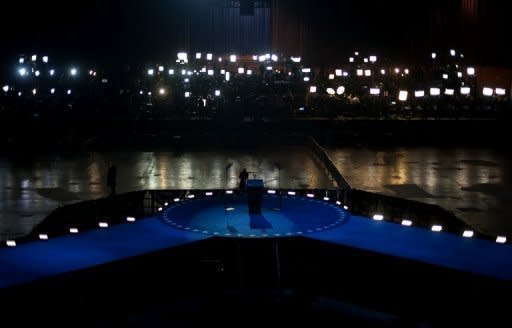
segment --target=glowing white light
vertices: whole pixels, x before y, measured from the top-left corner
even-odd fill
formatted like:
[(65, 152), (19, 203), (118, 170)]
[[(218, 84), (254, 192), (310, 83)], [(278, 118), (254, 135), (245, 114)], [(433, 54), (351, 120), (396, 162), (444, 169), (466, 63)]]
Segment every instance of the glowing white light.
[(311, 73), (311, 68), (303, 68), (302, 71), (304, 73)]
[(334, 89), (332, 88), (327, 88), (327, 90), (326, 90), (329, 95), (335, 95), (336, 93)]
[(134, 217), (127, 217), (126, 220), (128, 222), (135, 222), (136, 220), (136, 218)]
[(454, 89), (445, 89), (445, 95), (452, 96), (454, 95), (455, 91)]
[(370, 95), (380, 95), (381, 90), (378, 88), (370, 88)]
[(343, 206), (344, 210), (349, 210), (349, 207), (345, 205)]
[(185, 78), (184, 81), (184, 83), (189, 83), (190, 81), (190, 79), (189, 78)]
[(48, 56), (44, 56), (43, 55), (42, 60), (44, 63), (48, 63), (49, 61), (49, 57)]
[(233, 190), (226, 190), (226, 192), (224, 193), (229, 194), (233, 194)]
[(160, 207), (158, 209), (159, 212), (163, 211), (163, 209), (164, 208)]
[(221, 75), (225, 75), (226, 71), (225, 69), (221, 69)]
[(215, 96), (217, 97), (221, 96), (221, 91), (219, 90), (215, 90)]
[(50, 91), (50, 92), (52, 95), (55, 94), (55, 88), (51, 88)]
[(154, 69), (148, 69), (147, 74), (151, 76), (154, 75)]
[(109, 226), (107, 222), (99, 222), (99, 224), (98, 224), (100, 228), (108, 228)]
[(343, 86), (339, 86), (336, 91), (337, 94), (339, 95), (343, 95), (345, 92), (345, 87)]
[(291, 57), (292, 62), (296, 63), (300, 63), (301, 61), (301, 57)]
[(496, 95), (502, 96), (506, 95), (506, 90), (502, 88), (496, 88), (495, 91)]
[(187, 71), (187, 75), (189, 76), (193, 75), (193, 72), (191, 71)]
[(218, 62), (222, 62), (222, 57), (219, 57), (218, 60)]
[(407, 101), (408, 97), (408, 91), (401, 90), (399, 93), (399, 95), (398, 99), (401, 101)]
[(201, 73), (206, 73), (207, 71), (206, 67), (204, 67), (201, 69)]
[(328, 76), (329, 80), (334, 80), (335, 76), (334, 74), (329, 74), (329, 78)]
[(436, 59), (437, 57), (437, 55), (434, 51), (431, 55), (432, 60), (433, 59)]
[(20, 92), (22, 91), (18, 92), (18, 96), (21, 97), (22, 96), (22, 92)]
[(79, 232), (78, 228), (70, 228), (69, 231), (71, 234), (75, 234), (79, 233)]
[(386, 74), (386, 70), (385, 69), (381, 69), (380, 71), (381, 75), (385, 75)]
[(39, 234), (39, 239), (42, 240), (47, 240), (49, 239), (47, 234)]
[(67, 90), (67, 95), (71, 95), (72, 94), (72, 90), (70, 89)]
[(244, 68), (238, 68), (238, 73), (240, 74), (244, 74), (245, 70)]
[(22, 57), (19, 58), (19, 63), (22, 64), (25, 62), (25, 59)]
[(468, 230), (467, 230), (463, 232), (463, 237), (466, 238), (472, 238), (474, 235), (474, 231)]
[(354, 58), (352, 57), (350, 57), (349, 60), (350, 63), (353, 63), (354, 62)]
[(159, 94), (161, 95), (165, 95), (166, 94), (166, 90), (164, 88), (160, 88), (159, 90)]
[(76, 76), (78, 71), (77, 70), (76, 68), (72, 68), (70, 69), (70, 73), (72, 76)]
[(27, 74), (27, 70), (24, 68), (20, 68), (18, 71), (19, 75), (21, 76), (25, 76)]
[(400, 73), (400, 69), (399, 68), (395, 68), (395, 70), (394, 70), (396, 74), (399, 74)]
[(413, 221), (409, 220), (404, 219), (403, 221), (402, 219), (401, 225), (406, 226), (412, 226), (412, 222)]
[(433, 225), (431, 229), (434, 232), (441, 232), (443, 228), (441, 225)]
[(10, 247), (16, 247), (16, 241), (12, 240), (7, 240), (6, 243), (7, 246)]
[(230, 62), (234, 63), (235, 62), (237, 61), (237, 56), (235, 55), (230, 55)]
[(187, 196), (187, 198), (192, 199), (196, 198), (195, 197), (195, 195), (193, 194), (191, 194)]
[(33, 55), (32, 54), (31, 59), (33, 62), (37, 61), (37, 55)]
[(196, 53), (195, 58), (197, 59), (201, 59), (202, 58), (202, 54), (200, 53)]
[(336, 69), (335, 71), (335, 75), (339, 77), (342, 76), (342, 70), (340, 69)]
[(357, 51), (355, 52), (354, 53), (355, 56), (359, 56), (359, 52)]
[(484, 87), (483, 90), (483, 95), (485, 96), (489, 96), (489, 97), (493, 95), (494, 91), (493, 89), (488, 87)]
[(299, 111), (303, 111), (306, 109), (303, 107), (299, 107)]
[(225, 80), (228, 81), (230, 81), (230, 72), (226, 72), (225, 76)]
[(469, 95), (471, 91), (470, 87), (461, 87), (460, 92), (463, 95)]
[(211, 69), (207, 71), (207, 75), (209, 76), (213, 76), (214, 74), (214, 70)]
[(306, 196), (309, 198), (313, 198), (316, 196), (314, 194), (308, 193)]
[(506, 243), (507, 239), (505, 236), (498, 236), (496, 239), (496, 243), (498, 243), (502, 244)]
[(35, 95), (37, 94), (37, 89), (34, 88), (32, 91), (32, 94)]
[(35, 72), (35, 76), (38, 77), (40, 76), (40, 71), (38, 70), (36, 71)]
[(343, 75), (344, 77), (348, 77), (349, 75), (349, 73), (345, 71), (344, 70)]
[(265, 54), (266, 59), (270, 60), (271, 58), (271, 54)]
[[(172, 200), (176, 203), (181, 201), (180, 198), (175, 198)], [(166, 202), (167, 205), (166, 206), (169, 204), (167, 203)]]
[(152, 94), (151, 90), (150, 92), (149, 90), (148, 95), (151, 96)]
[(278, 60), (278, 56), (274, 54), (272, 55), (271, 56), (271, 60), (275, 62), (279, 61)]
[(213, 54), (209, 53), (207, 53), (206, 58), (208, 61), (209, 61), (213, 60)]
[(191, 95), (191, 93), (187, 91), (187, 93), (186, 91), (184, 96), (186, 97), (184, 98), (189, 98)]
[(441, 92), (440, 88), (430, 88), (430, 95), (433, 96), (439, 96)]
[(310, 78), (308, 77), (304, 77), (303, 81), (304, 79), (304, 82), (309, 82), (310, 80)]
[(159, 72), (163, 72), (164, 70), (164, 66), (159, 66), (158, 69)]
[(410, 71), (408, 70), (410, 69), (405, 69), (404, 72), (407, 76), (408, 75)]
[(456, 56), (456, 51), (453, 49), (450, 50), (450, 55), (452, 56)]
[(205, 195), (209, 197), (213, 196), (213, 192), (206, 192)]
[(374, 63), (377, 62), (377, 56), (372, 55), (372, 56), (369, 57), (370, 62)]
[(8, 92), (9, 91), (9, 87), (10, 86), (6, 85), (2, 87), (2, 89), (4, 92)]
[(328, 201), (331, 199), (328, 197), (324, 197), (323, 199), (324, 201)]
[(249, 75), (252, 75), (253, 71), (251, 70), (247, 70), (246, 74), (247, 72), (247, 75), (251, 76)]
[(416, 98), (420, 98), (425, 96), (425, 91), (421, 90), (417, 90), (416, 92), (415, 90), (415, 96)]
[(260, 56), (259, 57), (259, 62), (263, 62), (266, 61), (266, 56), (264, 55)]
[(357, 69), (356, 74), (358, 76), (363, 76), (364, 72), (362, 69)]
[(53, 70), (52, 68), (49, 72), (51, 77), (52, 76), (53, 76), (55, 72), (54, 68)]
[(339, 201), (336, 201), (337, 206), (338, 205), (339, 205), (343, 204)]
[(367, 77), (371, 76), (372, 74), (371, 70), (365, 70), (364, 75)]
[(384, 216), (381, 214), (376, 214), (373, 216), (373, 220), (378, 221), (382, 221), (384, 220)]
[(457, 74), (458, 78), (462, 78), (463, 76), (462, 72), (458, 72)]
[(276, 190), (268, 190), (267, 193), (270, 194), (276, 194)]
[(471, 76), (475, 75), (475, 68), (472, 67), (468, 67), (467, 70), (467, 74)]
[(315, 86), (311, 86), (310, 89), (310, 93), (316, 93), (317, 91), (317, 87)]
[(293, 196), (297, 195), (296, 194), (296, 192), (294, 191), (288, 191), (288, 195)]
[(187, 63), (188, 61), (188, 54), (185, 52), (181, 52), (177, 54), (178, 60), (178, 61)]

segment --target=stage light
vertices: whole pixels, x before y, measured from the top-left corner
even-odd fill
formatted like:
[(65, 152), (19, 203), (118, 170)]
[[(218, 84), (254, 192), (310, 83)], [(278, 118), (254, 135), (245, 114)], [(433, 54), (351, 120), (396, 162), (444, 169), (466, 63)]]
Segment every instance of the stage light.
[(176, 203), (181, 201), (181, 199), (179, 198), (174, 198), (173, 201), (174, 202)]
[(336, 201), (336, 205), (342, 206), (340, 205), (343, 204), (339, 201)]
[(195, 197), (195, 195), (193, 194), (191, 194), (186, 197), (189, 199), (194, 199)]
[(401, 90), (399, 93), (399, 95), (398, 99), (401, 101), (407, 101), (408, 97), (408, 91)]
[(474, 231), (468, 230), (467, 230), (463, 232), (463, 237), (466, 238), (472, 238), (474, 235)]
[(365, 58), (363, 59), (364, 63), (368, 63), (368, 58)]
[(9, 91), (9, 87), (10, 86), (6, 85), (2, 87), (2, 89), (4, 92), (8, 92)]
[(71, 68), (70, 71), (71, 76), (76, 76), (78, 72), (76, 68)]
[(269, 60), (271, 59), (271, 54), (265, 54), (266, 59)]
[(244, 74), (245, 70), (244, 68), (238, 68), (238, 73), (240, 74)]
[(287, 194), (291, 196), (295, 196), (296, 194), (296, 192), (294, 191), (288, 191), (288, 193)]
[(18, 96), (21, 97), (22, 96), (22, 92), (20, 92), (22, 91), (18, 92)]
[(221, 69), (220, 73), (221, 71), (221, 75), (225, 75), (226, 71), (225, 69)]
[(461, 87), (460, 92), (463, 95), (469, 95), (471, 90), (470, 87)]
[(373, 215), (373, 220), (378, 221), (382, 221), (384, 220), (384, 216), (381, 214), (377, 214)]
[(213, 196), (213, 192), (206, 192), (205, 195), (209, 197)]
[(395, 70), (394, 70), (396, 74), (399, 74), (400, 73), (400, 69), (399, 68), (395, 68)]
[(381, 69), (380, 71), (381, 75), (385, 75), (386, 73), (385, 69)]
[(221, 96), (221, 91), (219, 90), (215, 90), (215, 96), (217, 97)]
[(108, 84), (109, 80), (105, 78), (102, 78), (101, 80), (102, 84)]
[(233, 194), (234, 193), (233, 190), (226, 190), (226, 192), (224, 193), (229, 194)]
[(152, 94), (152, 92), (150, 90), (148, 93), (148, 96), (151, 96)]
[(27, 70), (24, 68), (20, 68), (18, 71), (19, 75), (21, 76), (25, 76), (27, 74)]
[(235, 63), (237, 60), (237, 56), (235, 55), (230, 55), (230, 62)]
[(165, 95), (166, 91), (164, 88), (160, 88), (159, 91), (160, 95)]
[(357, 51), (355, 52), (354, 53), (355, 56), (359, 56), (359, 52)]
[(77, 234), (79, 233), (79, 229), (77, 228), (70, 228), (69, 231), (71, 234)]
[(55, 72), (54, 68), (53, 70), (52, 68), (49, 72), (50, 76), (53, 76)]
[(303, 68), (302, 71), (304, 73), (311, 73), (311, 68)]
[(372, 75), (372, 74), (371, 70), (365, 70), (365, 72), (364, 73), (366, 77), (368, 77)]
[(406, 68), (404, 71), (405, 74), (408, 75), (410, 71), (408, 71), (410, 70)]
[(200, 53), (196, 53), (195, 59), (196, 58), (197, 59), (201, 59), (202, 58), (202, 54)]
[(186, 63), (188, 62), (188, 54), (185, 52), (181, 52), (177, 54), (178, 61)]
[(372, 55), (372, 56), (369, 57), (370, 62), (375, 63), (377, 62), (377, 56)]
[(496, 243), (498, 243), (502, 244), (506, 243), (507, 239), (505, 236), (498, 236), (496, 239)]
[(158, 209), (159, 212), (162, 212), (163, 210), (162, 206), (161, 208), (160, 206)]
[(25, 61), (24, 57), (20, 57), (19, 60), (19, 64), (23, 64)]
[(72, 94), (72, 90), (70, 89), (67, 90), (67, 95), (71, 95)]
[(361, 69), (357, 69), (356, 71), (356, 75), (359, 76), (363, 76), (364, 74), (363, 70)]
[(415, 96), (416, 98), (420, 98), (425, 96), (425, 91), (421, 90), (417, 90), (416, 92), (415, 90)]
[(93, 76), (91, 75), (93, 75), (93, 71), (91, 70), (89, 70), (89, 75)]
[(7, 240), (6, 243), (7, 246), (10, 247), (16, 247), (16, 241), (12, 240)]
[(163, 72), (164, 70), (164, 66), (159, 66), (158, 69), (159, 72)]
[(345, 71), (343, 73), (343, 77), (348, 77), (349, 75), (349, 73)]
[(218, 60), (219, 63), (222, 62), (222, 57), (219, 57)]
[(187, 70), (187, 75), (190, 76), (194, 75), (193, 74), (193, 72), (189, 70), (188, 72)]
[(374, 96), (380, 95), (380, 89), (378, 88), (370, 88), (370, 95), (376, 95)]
[(270, 194), (276, 194), (276, 190), (268, 190), (267, 193)]
[(190, 79), (189, 78), (185, 78), (184, 81), (184, 83), (189, 83), (190, 81)]
[(148, 69), (147, 73), (149, 76), (153, 76), (154, 74), (154, 69)]
[(335, 95), (336, 93), (334, 89), (332, 88), (327, 88), (327, 90), (326, 90), (329, 95)]
[(463, 76), (462, 72), (457, 72), (457, 74), (458, 78), (462, 78)]
[(201, 69), (201, 73), (206, 73), (207, 71), (206, 67), (204, 67)]
[(35, 74), (36, 77), (39, 77), (40, 75), (40, 71), (38, 70), (36, 70), (34, 74)]
[(467, 69), (467, 73), (470, 77), (471, 76), (475, 75), (476, 71), (475, 72), (475, 68), (471, 67), (468, 67)]
[(489, 96), (487, 97), (493, 96), (494, 91), (493, 89), (488, 87), (484, 87), (483, 90), (483, 95), (485, 96)]
[(309, 192), (306, 196), (309, 198), (313, 198), (316, 196), (314, 194), (310, 193)]
[(278, 60), (278, 56), (274, 54), (272, 55), (271, 56), (271, 60), (275, 62), (279, 61)]
[(329, 78), (328, 76), (329, 80), (334, 80), (335, 76), (334, 74), (329, 74)]
[(252, 58), (255, 62), (256, 61), (258, 60), (258, 56), (257, 55), (253, 55)]
[(301, 57), (291, 57), (292, 62), (296, 63), (300, 63), (301, 61)]
[(35, 95), (37, 94), (37, 89), (34, 88), (32, 91), (32, 94)]
[(431, 55), (432, 60), (433, 59), (436, 59), (437, 57), (437, 55), (434, 51)]
[(206, 55), (207, 60), (209, 61), (213, 60), (213, 54), (209, 53)]
[(310, 78), (309, 77), (305, 77), (303, 78), (304, 82), (309, 82), (310, 80)]
[(228, 81), (230, 81), (230, 72), (226, 72), (225, 76), (225, 80)]
[(47, 240), (49, 239), (47, 234), (39, 234), (39, 239), (42, 240)]
[(209, 76), (213, 76), (214, 74), (214, 70), (211, 69), (207, 71), (207, 75)]
[(299, 107), (299, 111), (303, 111), (306, 109), (303, 107)]
[(264, 55), (260, 56), (259, 57), (259, 62), (263, 62), (266, 61), (266, 56)]
[(454, 57), (455, 55), (456, 57), (456, 51), (453, 49), (450, 50), (450, 55)]
[(453, 96), (454, 94), (454, 89), (445, 89), (445, 95)]
[(352, 57), (350, 57), (349, 60), (350, 63), (353, 63), (354, 62), (354, 58)]
[(55, 94), (55, 88), (51, 88), (50, 90), (50, 94), (53, 94), (51, 95)]
[(107, 222), (99, 222), (98, 226), (101, 228), (108, 228), (109, 226)]
[(247, 72), (247, 75), (251, 76), (249, 75), (252, 75), (253, 71), (251, 70), (247, 70), (246, 74)]
[(342, 75), (342, 70), (340, 69), (336, 69), (335, 71), (335, 75), (339, 77), (343, 76)]
[(506, 90), (502, 88), (496, 88), (495, 91), (496, 95), (503, 96), (507, 95), (506, 94)]
[(134, 217), (127, 217), (126, 220), (128, 222), (135, 222), (136, 220), (136, 218)]
[(432, 231), (435, 232), (441, 232), (443, 228), (441, 225), (433, 225), (431, 228)]
[(345, 92), (345, 87), (343, 86), (339, 86), (336, 91), (337, 94), (339, 95), (343, 95)]
[(43, 56), (42, 59), (44, 63), (48, 63), (49, 61), (49, 57), (47, 56)]
[(316, 93), (317, 91), (317, 87), (315, 86), (311, 86), (310, 89), (310, 93)]
[(185, 96), (184, 94), (185, 98), (190, 98), (191, 94), (191, 92), (187, 92), (189, 91), (185, 92)]
[(410, 226), (412, 226), (412, 221), (410, 220), (405, 219), (401, 221), (401, 225), (409, 227)]
[(331, 199), (328, 197), (324, 197), (323, 199), (324, 201), (328, 201)]
[(345, 205), (343, 207), (344, 210), (349, 210), (349, 207)]
[(439, 96), (441, 92), (440, 88), (430, 88), (430, 95), (433, 96)]
[(37, 61), (37, 55), (33, 55), (32, 54), (31, 59), (33, 62)]

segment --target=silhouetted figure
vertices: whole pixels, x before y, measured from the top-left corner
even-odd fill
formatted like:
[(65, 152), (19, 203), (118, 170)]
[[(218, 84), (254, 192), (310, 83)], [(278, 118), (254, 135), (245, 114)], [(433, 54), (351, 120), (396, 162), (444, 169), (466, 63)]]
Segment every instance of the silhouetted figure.
[(249, 174), (246, 169), (245, 167), (240, 173), (239, 176), (240, 181), (239, 184), (239, 189), (243, 190), (246, 188), (246, 184), (249, 176)]
[(112, 196), (116, 194), (117, 170), (116, 166), (111, 163), (110, 164), (108, 169), (107, 178), (107, 184), (111, 191), (110, 195)]

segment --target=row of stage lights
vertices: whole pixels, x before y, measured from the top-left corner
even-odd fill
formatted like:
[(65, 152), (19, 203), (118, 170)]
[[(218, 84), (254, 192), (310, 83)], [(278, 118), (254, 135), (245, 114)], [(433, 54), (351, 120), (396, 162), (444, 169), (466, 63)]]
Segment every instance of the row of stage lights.
[[(430, 231), (438, 233), (443, 231), (443, 226), (438, 224), (435, 224), (430, 227)], [(475, 234), (473, 230), (464, 230), (461, 237), (468, 238), (473, 238)], [(378, 213), (373, 215), (372, 220), (379, 222), (384, 221), (385, 219), (384, 215)], [(504, 244), (508, 241), (506, 236), (497, 236), (495, 242), (499, 244)], [(409, 219), (404, 219), (400, 222), (402, 226), (409, 227), (413, 226), (413, 221)], [(98, 222), (98, 228), (105, 229), (109, 227), (109, 223), (105, 221)], [(281, 192), (273, 189), (266, 190), (268, 195), (281, 195)], [(11, 247), (16, 247), (17, 245), (15, 240), (6, 240), (6, 246)], [(70, 234), (78, 234), (80, 230), (76, 227), (72, 227), (68, 230)], [(49, 240), (48, 234), (39, 234), (39, 240), (44, 241)], [(338, 199), (335, 205), (342, 206), (344, 210), (348, 211), (349, 209), (348, 205), (343, 205)], [(164, 205), (158, 208), (158, 212), (162, 212), (165, 208), (169, 206), (169, 202), (165, 202)], [(135, 222), (137, 218), (128, 216), (130, 217), (126, 217), (126, 222), (131, 223)], [(195, 194), (188, 194), (183, 198), (191, 200), (196, 198)], [(206, 191), (203, 196), (210, 197), (215, 196), (212, 191)], [(317, 196), (313, 193), (307, 193), (306, 197), (310, 199), (315, 199)], [(297, 196), (297, 191), (287, 191), (287, 196)], [(233, 195), (235, 190), (227, 190), (223, 193), (227, 195)], [(180, 203), (183, 199), (179, 197), (173, 199), (173, 203)], [(327, 196), (321, 198), (327, 202), (332, 202), (331, 198)]]
[[(498, 96), (506, 96), (506, 90), (503, 88), (496, 88), (484, 87), (482, 90), (482, 95), (487, 97)], [(340, 86), (335, 89), (329, 86), (326, 90), (327, 94), (332, 96), (337, 95), (343, 95), (346, 90), (344, 86)], [(399, 90), (398, 96), (398, 100), (403, 101), (407, 101), (409, 98), (409, 90)], [(471, 95), (471, 88), (466, 86), (460, 87), (459, 91), (460, 95), (467, 96)], [(436, 97), (441, 96), (441, 88), (434, 87), (429, 90), (431, 97)], [(379, 88), (370, 88), (368, 93), (372, 96), (380, 96), (382, 90)], [(415, 98), (421, 98), (426, 97), (426, 90), (417, 90), (413, 92)], [(444, 95), (449, 96), (455, 96), (456, 90), (452, 88), (444, 88)], [(310, 94), (318, 94), (318, 86), (310, 86), (309, 90)]]

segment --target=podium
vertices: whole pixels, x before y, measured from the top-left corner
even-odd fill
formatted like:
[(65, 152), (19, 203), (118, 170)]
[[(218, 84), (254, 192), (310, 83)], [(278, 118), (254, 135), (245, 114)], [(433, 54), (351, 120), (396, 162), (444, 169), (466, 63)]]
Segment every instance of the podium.
[(246, 187), (248, 199), (248, 206), (250, 214), (261, 214), (262, 200), (264, 192), (264, 185), (263, 180), (257, 179), (249, 180), (248, 179)]

